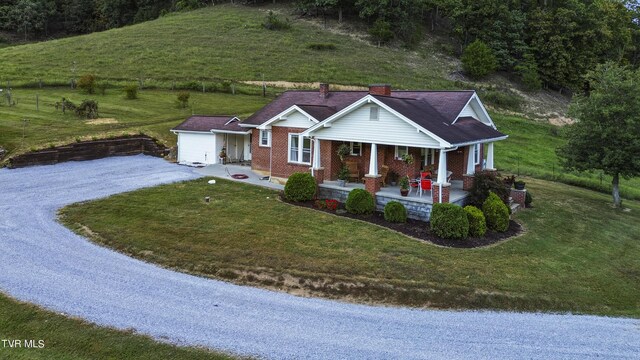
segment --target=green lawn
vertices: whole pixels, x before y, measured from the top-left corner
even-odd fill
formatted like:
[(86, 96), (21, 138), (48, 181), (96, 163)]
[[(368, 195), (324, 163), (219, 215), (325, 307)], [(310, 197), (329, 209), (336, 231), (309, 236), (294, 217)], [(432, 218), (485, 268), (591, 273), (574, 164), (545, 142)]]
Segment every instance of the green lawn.
[(13, 340), (44, 340), (44, 348), (0, 348), (0, 359), (72, 359), (76, 360), (85, 359), (146, 359), (150, 360), (163, 359), (233, 359), (229, 356), (201, 349), (179, 347), (157, 342), (148, 337), (128, 332), (115, 330), (97, 326), (83, 321), (41, 309), (35, 306), (16, 301), (0, 293), (0, 339)]
[[(278, 201), (276, 191), (222, 180), (215, 185), (208, 185), (206, 179), (167, 185), (114, 196), (107, 199), (69, 206), (61, 211), (62, 222), (83, 234), (82, 226), (90, 227), (95, 241), (139, 258), (183, 271), (304, 294), (396, 304), (453, 308), (484, 308), (512, 310), (570, 311), (580, 313), (640, 317), (640, 203), (627, 200), (628, 212), (613, 210), (606, 195), (558, 183), (526, 178), (527, 185), (534, 196), (535, 208), (516, 214), (527, 230), (524, 235), (493, 247), (470, 250), (439, 248), (372, 225), (292, 206)], [(204, 196), (212, 196), (210, 205), (203, 201)]]
[[(119, 134), (143, 132), (159, 139), (169, 145), (175, 145), (176, 137), (168, 131), (193, 113), (199, 114), (227, 114), (247, 117), (272, 99), (255, 96), (192, 92), (189, 109), (178, 108), (176, 104), (176, 92), (156, 90), (144, 90), (139, 92), (139, 98), (135, 100), (126, 100), (122, 92), (115, 89), (108, 89), (106, 95), (91, 95), (64, 88), (56, 89), (15, 89), (12, 96), (17, 102), (16, 106), (0, 105), (0, 145), (9, 151), (9, 155), (49, 146), (71, 143), (78, 139), (89, 139), (93, 137), (106, 137)], [(54, 106), (63, 96), (78, 104), (89, 97), (98, 101), (100, 118), (110, 119), (111, 123), (97, 124), (82, 120), (72, 113), (63, 114), (61, 110), (56, 110)], [(36, 96), (38, 96), (39, 111), (36, 111)], [(25, 128), (22, 119), (28, 119)]]
[[(0, 84), (4, 85), (8, 79), (15, 85), (36, 84), (40, 78), (47, 84), (68, 84), (73, 75), (71, 63), (76, 62), (76, 75), (92, 73), (111, 82), (119, 82), (135, 79), (145, 79), (146, 85), (168, 87), (174, 80), (179, 84), (215, 79), (242, 80), (262, 80), (262, 73), (266, 80), (279, 80), (309, 82), (324, 81), (334, 83), (367, 85), (371, 83), (389, 82), (398, 88), (449, 88), (454, 84), (445, 77), (452, 70), (442, 57), (433, 57), (436, 50), (428, 46), (416, 51), (378, 47), (347, 35), (340, 35), (304, 21), (292, 18), (292, 29), (287, 31), (269, 31), (260, 26), (266, 17), (266, 9), (229, 5), (217, 5), (191, 12), (171, 14), (156, 20), (98, 33), (0, 49)], [(334, 43), (338, 49), (331, 51), (310, 50), (306, 46), (311, 43)]]
[[(545, 122), (527, 120), (523, 118), (492, 113), (492, 117), (500, 131), (510, 136), (506, 141), (498, 142), (495, 146), (495, 166), (507, 172), (568, 183), (611, 194), (611, 177), (603, 175), (599, 172), (587, 173), (568, 172), (562, 169), (555, 151), (560, 146), (566, 142), (562, 137), (563, 129)], [(640, 177), (630, 179), (621, 179), (621, 195), (626, 198), (640, 200)]]

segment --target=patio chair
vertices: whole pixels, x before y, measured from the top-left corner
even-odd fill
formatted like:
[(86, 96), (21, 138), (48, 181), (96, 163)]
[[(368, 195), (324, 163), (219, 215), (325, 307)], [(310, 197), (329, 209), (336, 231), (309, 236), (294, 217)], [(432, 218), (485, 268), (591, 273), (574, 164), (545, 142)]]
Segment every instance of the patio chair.
[(362, 177), (360, 173), (359, 167), (357, 161), (349, 161), (349, 160), (345, 162), (349, 172), (349, 180), (353, 180), (357, 182)]
[(423, 192), (432, 190), (432, 181), (429, 179), (422, 178), (420, 182), (420, 197), (422, 197)]

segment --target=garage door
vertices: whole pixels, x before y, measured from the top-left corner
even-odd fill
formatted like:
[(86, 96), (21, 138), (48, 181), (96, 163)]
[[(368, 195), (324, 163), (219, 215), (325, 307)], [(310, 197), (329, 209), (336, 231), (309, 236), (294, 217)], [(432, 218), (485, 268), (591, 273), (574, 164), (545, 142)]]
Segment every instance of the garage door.
[(215, 135), (211, 133), (204, 133), (200, 134), (196, 133), (178, 133), (178, 163), (196, 163), (213, 164), (217, 162), (216, 146), (215, 141)]

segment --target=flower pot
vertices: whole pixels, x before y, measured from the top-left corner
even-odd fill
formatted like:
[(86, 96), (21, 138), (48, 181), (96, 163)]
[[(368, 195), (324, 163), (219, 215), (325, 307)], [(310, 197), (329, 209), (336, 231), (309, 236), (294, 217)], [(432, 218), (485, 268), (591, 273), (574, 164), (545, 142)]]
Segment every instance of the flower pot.
[(517, 190), (524, 190), (525, 188), (525, 183), (523, 182), (518, 182), (514, 183), (514, 188)]
[(396, 186), (397, 184), (397, 182), (395, 181), (391, 181), (390, 184), (392, 186)]
[(339, 186), (344, 187), (345, 187), (346, 183), (346, 181), (344, 180), (338, 179), (337, 182)]
[(404, 197), (408, 196), (409, 190), (410, 189), (400, 189), (400, 192), (401, 196), (406, 196)]

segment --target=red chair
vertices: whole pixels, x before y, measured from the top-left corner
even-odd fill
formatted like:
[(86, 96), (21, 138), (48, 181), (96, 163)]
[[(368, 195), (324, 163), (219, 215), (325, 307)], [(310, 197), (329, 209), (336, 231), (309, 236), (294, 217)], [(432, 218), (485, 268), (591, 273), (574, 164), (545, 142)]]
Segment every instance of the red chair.
[(421, 197), (424, 191), (431, 191), (432, 187), (432, 182), (430, 179), (426, 179), (422, 178), (420, 182), (420, 197)]

